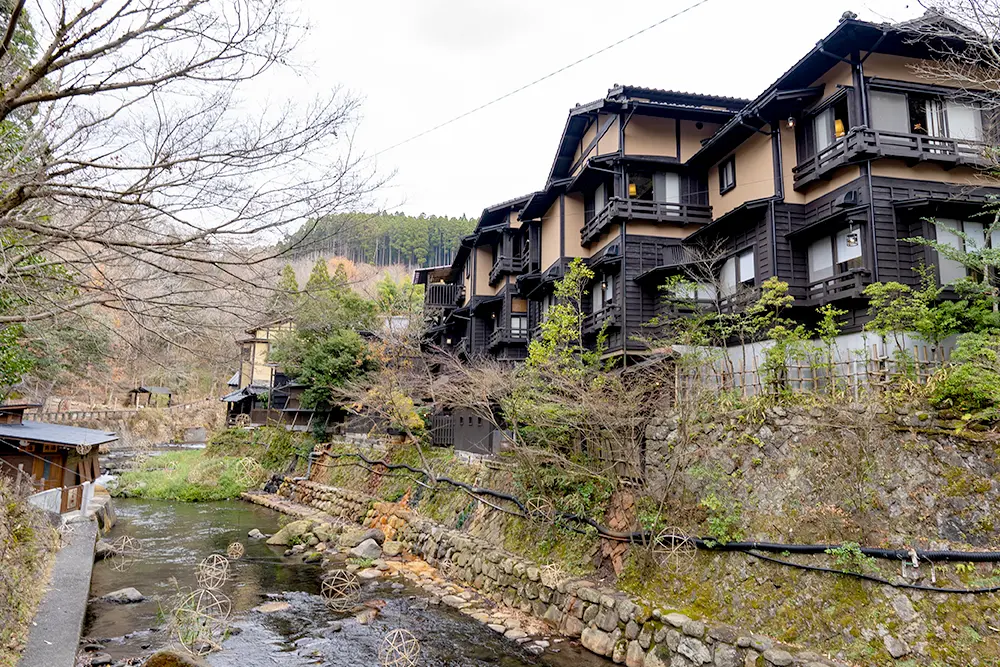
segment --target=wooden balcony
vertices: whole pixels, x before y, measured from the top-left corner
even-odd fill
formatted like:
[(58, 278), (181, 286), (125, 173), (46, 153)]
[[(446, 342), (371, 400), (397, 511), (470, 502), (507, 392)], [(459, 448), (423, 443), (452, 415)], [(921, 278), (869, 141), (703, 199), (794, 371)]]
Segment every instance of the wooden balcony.
[(425, 309), (447, 309), (456, 308), (464, 297), (464, 285), (438, 283), (429, 285), (426, 287), (424, 305)]
[(692, 224), (709, 224), (712, 220), (711, 207), (702, 205), (647, 201), (643, 200), (612, 198), (607, 205), (585, 224), (581, 232), (581, 243), (587, 245), (595, 240), (616, 220), (636, 220), (683, 225)]
[(585, 334), (599, 331), (606, 323), (608, 328), (621, 327), (621, 306), (617, 305), (610, 305), (595, 313), (585, 316), (581, 325), (582, 330)]
[(940, 163), (946, 168), (962, 165), (975, 166), (984, 166), (988, 163), (984, 157), (986, 144), (975, 141), (857, 128), (813, 156), (793, 168), (795, 190), (826, 177), (838, 167), (860, 160), (882, 157), (903, 159), (912, 165), (924, 161)]
[(527, 330), (515, 330), (504, 327), (501, 327), (494, 330), (490, 335), (488, 341), (488, 348), (492, 350), (502, 345), (523, 344), (527, 342), (528, 338), (528, 334)]
[(871, 283), (871, 271), (865, 268), (860, 268), (822, 280), (811, 283), (807, 286), (807, 301), (809, 305), (820, 305), (843, 298), (859, 297), (867, 285)]
[(491, 269), (489, 276), (489, 282), (491, 286), (496, 284), (504, 274), (511, 274), (520, 273), (525, 265), (524, 260), (524, 254), (513, 257), (509, 257), (502, 255), (498, 256)]

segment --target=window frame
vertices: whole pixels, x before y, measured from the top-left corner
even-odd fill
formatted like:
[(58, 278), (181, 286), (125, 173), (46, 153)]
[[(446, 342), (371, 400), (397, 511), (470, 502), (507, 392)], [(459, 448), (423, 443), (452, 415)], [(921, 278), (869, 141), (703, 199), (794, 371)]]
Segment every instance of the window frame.
[[(607, 273), (598, 273), (591, 289), (591, 309), (594, 314), (602, 312), (615, 304), (616, 289), (614, 284), (615, 274)], [(597, 307), (599, 301), (601, 307)]]
[[(751, 244), (742, 247), (723, 258), (719, 265), (720, 269), (720, 298), (726, 298), (735, 295), (741, 287), (755, 287), (757, 283), (756, 280), (756, 244)], [(748, 253), (752, 256), (753, 276), (749, 278), (742, 278), (740, 269), (741, 257)], [(735, 283), (731, 286), (723, 283), (721, 273), (722, 269), (729, 260), (733, 260), (734, 264), (733, 268), (735, 279)]]
[[(953, 136), (952, 128), (948, 110), (948, 102), (953, 101), (958, 89), (930, 87), (925, 88), (914, 85), (908, 85), (904, 82), (880, 81), (869, 85), (869, 94), (874, 91), (893, 94), (902, 95), (904, 99), (907, 112), (906, 124), (910, 129), (906, 134), (925, 136), (935, 139), (946, 139), (970, 142), (985, 142), (987, 134), (988, 120), (981, 105), (977, 106), (980, 117), (979, 128), (981, 135), (978, 139), (966, 139)], [(928, 128), (924, 128), (925, 133), (914, 132), (911, 116), (911, 101), (914, 97), (926, 100), (931, 99), (940, 102), (942, 106), (942, 115), (945, 130), (943, 135), (931, 135)], [(893, 130), (884, 130), (875, 126), (872, 118), (869, 126), (876, 131), (893, 132)], [(873, 108), (869, 107), (869, 116), (873, 114)]]
[[(737, 177), (735, 159), (735, 153), (721, 161), (718, 168), (719, 174), (719, 179), (720, 195), (724, 195), (735, 188), (737, 184)], [(724, 175), (727, 167), (730, 167), (732, 175), (731, 182), (727, 184)]]
[[(978, 280), (983, 276), (977, 274), (967, 266), (958, 262), (965, 274), (964, 277), (944, 282), (941, 272), (941, 259), (949, 260), (936, 249), (930, 249), (934, 254), (935, 268), (939, 285), (946, 289), (950, 289), (953, 284), (962, 280), (970, 278)], [(989, 224), (976, 220), (967, 220), (963, 218), (944, 217), (934, 218), (939, 221), (955, 221), (958, 225), (955, 230), (972, 237), (965, 227), (967, 223), (982, 225), (984, 248), (993, 248), (993, 239), (986, 232)], [(941, 230), (939, 223), (929, 223), (934, 229), (935, 242), (945, 245), (951, 245), (942, 241), (940, 237)], [(967, 241), (955, 233), (954, 238), (962, 245), (958, 249), (964, 252), (968, 252)], [(998, 234), (994, 230), (994, 235)]]
[[(866, 268), (867, 262), (866, 244), (863, 233), (864, 225), (856, 221), (852, 221), (833, 229), (825, 234), (812, 238), (806, 248), (806, 272), (809, 286), (846, 275), (854, 271)], [(831, 275), (825, 278), (813, 279), (812, 274), (812, 266), (810, 262), (809, 251), (814, 245), (824, 239), (830, 243)], [(859, 256), (843, 260), (839, 257), (838, 248), (838, 237), (845, 231), (850, 232), (851, 227), (857, 227), (858, 240), (861, 251)], [(840, 266), (856, 259), (860, 260), (860, 265), (841, 270)]]

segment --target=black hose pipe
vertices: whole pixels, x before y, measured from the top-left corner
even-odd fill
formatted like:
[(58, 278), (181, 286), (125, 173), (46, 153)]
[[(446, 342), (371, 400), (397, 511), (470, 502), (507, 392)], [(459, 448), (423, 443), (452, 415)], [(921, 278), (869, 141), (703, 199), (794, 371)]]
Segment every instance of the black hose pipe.
[[(841, 544), (789, 544), (766, 542), (728, 542), (724, 544), (710, 538), (694, 538), (686, 536), (659, 536), (650, 531), (638, 531), (627, 533), (614, 532), (589, 517), (567, 512), (557, 512), (557, 518), (591, 527), (603, 538), (643, 545), (650, 544), (658, 538), (692, 542), (699, 549), (720, 551), (785, 553), (800, 555), (816, 555), (840, 548)], [(977, 552), (944, 550), (931, 551), (861, 547), (860, 552), (866, 556), (879, 559), (902, 561), (912, 561), (914, 557), (924, 562), (1000, 562), (1000, 552)], [(389, 470), (404, 469), (466, 490), (475, 495), (483, 495), (511, 502), (528, 518), (531, 514), (524, 504), (515, 496), (487, 488), (477, 487), (444, 476), (432, 477), (426, 471), (404, 464), (394, 464), (377, 460), (373, 461), (359, 453), (349, 453), (343, 454), (327, 453), (330, 458), (354, 457), (370, 465), (381, 465)], [(941, 589), (928, 587), (929, 591), (948, 592)]]

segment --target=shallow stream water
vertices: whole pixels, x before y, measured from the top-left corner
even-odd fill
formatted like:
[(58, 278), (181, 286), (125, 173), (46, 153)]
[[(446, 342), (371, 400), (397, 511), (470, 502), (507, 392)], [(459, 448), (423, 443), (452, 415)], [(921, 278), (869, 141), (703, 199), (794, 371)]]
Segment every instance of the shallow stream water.
[[(124, 499), (114, 501), (119, 521), (109, 539), (128, 534), (141, 542), (141, 554), (121, 572), (109, 561), (96, 562), (90, 591), (94, 598), (125, 587), (135, 587), (147, 598), (142, 603), (121, 605), (92, 600), (84, 627), (84, 644), (101, 643), (102, 651), (123, 662), (176, 644), (167, 624), (171, 603), (179, 591), (197, 588), (197, 564), (212, 552), (224, 552), (229, 544), (238, 540), (246, 546), (246, 555), (231, 565), (231, 577), (222, 590), (232, 601), (231, 623), (239, 630), (206, 660), (214, 667), (295, 667), (315, 664), (330, 667), (378, 667), (378, 648), (385, 634), (396, 627), (411, 630), (421, 643), (421, 667), (522, 667), (527, 665), (557, 667), (599, 667), (611, 664), (564, 640), (542, 655), (534, 656), (465, 615), (445, 606), (427, 606), (427, 594), (393, 579), (367, 582), (362, 592), (362, 601), (385, 601), (378, 616), (368, 624), (360, 624), (353, 616), (332, 612), (318, 596), (321, 567), (283, 558), (282, 550), (246, 537), (252, 527), (271, 534), (278, 529), (279, 513), (240, 501), (191, 504)], [(274, 600), (289, 602), (288, 610), (267, 614), (251, 611), (260, 604)]]

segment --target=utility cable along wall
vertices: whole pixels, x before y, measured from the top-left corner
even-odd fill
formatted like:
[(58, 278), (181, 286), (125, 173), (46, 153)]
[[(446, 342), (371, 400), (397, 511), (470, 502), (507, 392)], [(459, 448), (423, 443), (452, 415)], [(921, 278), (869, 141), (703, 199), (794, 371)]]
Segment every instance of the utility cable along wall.
[[(982, 594), (1000, 592), (1000, 586), (973, 588), (954, 588), (905, 583), (862, 573), (802, 564), (763, 555), (767, 553), (793, 555), (823, 555), (840, 548), (840, 544), (794, 544), (744, 541), (721, 543), (710, 538), (681, 535), (664, 535), (645, 530), (624, 533), (611, 530), (588, 516), (556, 510), (555, 519), (567, 527), (578, 532), (593, 530), (602, 538), (642, 546), (649, 546), (657, 542), (669, 547), (681, 543), (692, 543), (700, 550), (739, 552), (773, 563), (815, 572), (846, 576), (903, 589), (955, 594)], [(350, 453), (336, 453), (323, 451), (310, 454), (310, 465), (316, 468), (333, 467), (341, 464), (327, 464), (323, 459), (357, 459), (356, 465), (368, 471), (377, 466), (383, 468), (386, 474), (404, 475), (408, 473), (420, 475), (422, 479), (413, 481), (433, 487), (440, 483), (462, 490), (477, 499), (490, 498), (514, 506), (506, 509), (489, 502), (492, 507), (526, 519), (539, 518), (517, 496), (487, 488), (474, 486), (445, 476), (434, 476), (417, 467), (369, 458), (360, 452)], [(864, 556), (918, 566), (920, 563), (959, 562), (971, 563), (1000, 562), (1000, 552), (992, 551), (976, 552), (972, 551), (889, 549), (862, 546), (859, 550)]]
[[(644, 601), (638, 603), (625, 594), (583, 578), (569, 576), (505, 551), (488, 540), (436, 523), (398, 505), (361, 497), (358, 492), (324, 485), (306, 479), (275, 476), (266, 488), (276, 495), (250, 493), (243, 495), (247, 500), (322, 522), (322, 516), (305, 507), (360, 522), (367, 527), (383, 529), (387, 539), (399, 540), (407, 550), (496, 602), (543, 620), (563, 636), (578, 639), (587, 650), (631, 666), (660, 667), (671, 664), (754, 665), (773, 667), (796, 664), (814, 667), (847, 667), (845, 663), (780, 643), (758, 634), (743, 634), (732, 626), (694, 619), (685, 615), (658, 608)], [(291, 507), (278, 497), (288, 498), (299, 505)]]

